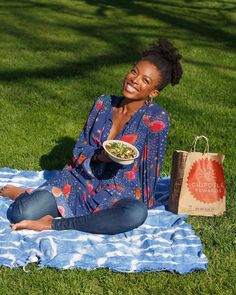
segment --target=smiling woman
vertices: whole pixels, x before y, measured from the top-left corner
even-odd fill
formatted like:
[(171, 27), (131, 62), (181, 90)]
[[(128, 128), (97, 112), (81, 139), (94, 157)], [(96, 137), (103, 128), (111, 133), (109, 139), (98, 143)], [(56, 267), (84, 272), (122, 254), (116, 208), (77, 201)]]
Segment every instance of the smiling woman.
[[(19, 189), (11, 186), (7, 186), (0, 190), (0, 195), (9, 197), (15, 201), (10, 207), (8, 216), (11, 216), (12, 228), (16, 230), (25, 228), (38, 230), (51, 229), (61, 230), (66, 229), (75, 229), (92, 233), (114, 234), (124, 232), (137, 227), (145, 221), (147, 214), (147, 208), (153, 208), (158, 176), (160, 173), (167, 142), (167, 135), (169, 127), (168, 112), (152, 101), (169, 84), (176, 85), (182, 76), (182, 68), (180, 64), (181, 57), (169, 41), (162, 39), (143, 52), (141, 60), (136, 63), (124, 79), (122, 96), (103, 95), (97, 98), (91, 111), (86, 124), (74, 148), (72, 162), (64, 168), (59, 176), (45, 183), (33, 192), (26, 189)], [(122, 165), (115, 162), (106, 154), (103, 148), (103, 143), (108, 139), (125, 141), (135, 146), (140, 153), (131, 165)]]
[(127, 75), (125, 79), (124, 84), (123, 95), (128, 99), (138, 100), (142, 101), (146, 99), (148, 97), (156, 97), (159, 93), (160, 92), (156, 89), (156, 85), (158, 85), (161, 79), (160, 76), (160, 72), (158, 71), (157, 70), (156, 66), (151, 63), (147, 60), (142, 60), (138, 63), (137, 63)]

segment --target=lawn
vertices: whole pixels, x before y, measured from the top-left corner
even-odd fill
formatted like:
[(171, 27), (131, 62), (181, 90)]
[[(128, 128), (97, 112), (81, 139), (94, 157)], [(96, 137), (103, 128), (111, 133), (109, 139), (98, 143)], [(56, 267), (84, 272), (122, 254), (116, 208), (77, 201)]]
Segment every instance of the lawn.
[(38, 270), (36, 265), (29, 265), (27, 273), (20, 269), (0, 268), (0, 286), (1, 294), (108, 294), (149, 294), (235, 294), (236, 280), (236, 198), (236, 135), (236, 60), (235, 55), (236, 27), (235, 1), (148, 0), (144, 1), (120, 0), (101, 1), (91, 0), (77, 1), (73, 0), (49, 1), (30, 0), (12, 1), (2, 0), (0, 4), (0, 104), (1, 111), (0, 122), (1, 147), (0, 152), (0, 167), (37, 170), (62, 168), (70, 158), (73, 145), (80, 132), (95, 98), (101, 94), (120, 94), (122, 79), (131, 66), (139, 57), (139, 52), (151, 42), (159, 37), (169, 38), (180, 51), (183, 56), (184, 77), (180, 85), (163, 90), (157, 102), (169, 111), (171, 119), (171, 127), (163, 174), (169, 175), (171, 168), (171, 157), (174, 149), (188, 150), (195, 135), (205, 134), (209, 139), (211, 152), (223, 152), (226, 157), (224, 166), (227, 185), (227, 213), (220, 217), (189, 217), (188, 222), (192, 224), (202, 241), (205, 253), (209, 260), (208, 272), (198, 271), (184, 276), (166, 272), (130, 274), (116, 273), (103, 269), (91, 271), (77, 270), (60, 271), (52, 269)]

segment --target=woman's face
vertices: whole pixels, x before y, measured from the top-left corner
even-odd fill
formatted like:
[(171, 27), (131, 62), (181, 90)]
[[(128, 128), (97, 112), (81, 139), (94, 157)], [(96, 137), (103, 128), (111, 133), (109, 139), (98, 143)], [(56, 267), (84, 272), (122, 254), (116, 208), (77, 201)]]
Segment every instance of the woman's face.
[(146, 60), (142, 60), (135, 64), (131, 70), (126, 76), (124, 80), (123, 87), (123, 96), (130, 99), (137, 100), (145, 100), (149, 97), (153, 98), (160, 94), (156, 88), (160, 81), (160, 74), (157, 68), (150, 62)]

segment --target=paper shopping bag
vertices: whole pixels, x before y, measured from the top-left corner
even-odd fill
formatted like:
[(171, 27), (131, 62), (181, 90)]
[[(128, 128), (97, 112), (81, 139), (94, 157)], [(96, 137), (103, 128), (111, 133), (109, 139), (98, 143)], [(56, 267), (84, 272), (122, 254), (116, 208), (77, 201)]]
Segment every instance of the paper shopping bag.
[[(171, 184), (171, 189), (168, 204), (168, 209), (175, 213), (185, 213), (191, 215), (199, 215), (206, 216), (221, 215), (226, 209), (226, 188), (223, 170), (223, 165), (224, 155), (217, 153), (209, 153), (209, 148), (208, 139), (204, 136), (197, 136), (194, 141), (192, 147), (192, 151), (189, 152), (185, 151), (174, 151), (172, 161)], [(196, 152), (196, 145), (199, 139), (206, 139), (206, 146), (204, 152)]]

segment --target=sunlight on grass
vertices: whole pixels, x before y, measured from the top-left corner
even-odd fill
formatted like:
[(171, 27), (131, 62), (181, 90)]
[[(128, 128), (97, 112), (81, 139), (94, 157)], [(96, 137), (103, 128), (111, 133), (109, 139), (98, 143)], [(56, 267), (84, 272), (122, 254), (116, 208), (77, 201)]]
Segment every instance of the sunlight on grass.
[(0, 123), (1, 144), (0, 155), (0, 166), (21, 169), (60, 169), (70, 159), (72, 147), (81, 130), (95, 98), (101, 94), (120, 94), (123, 77), (132, 64), (139, 58), (140, 51), (160, 36), (168, 38), (178, 47), (183, 57), (184, 77), (179, 86), (166, 88), (158, 99), (158, 103), (169, 111), (171, 119), (171, 126), (168, 146), (163, 169), (164, 174), (170, 174), (171, 158), (174, 149), (189, 150), (191, 142), (196, 135), (204, 134), (210, 139), (210, 151), (225, 153), (225, 172), (227, 184), (227, 213), (220, 217), (209, 218), (203, 217), (189, 217), (188, 220), (202, 239), (205, 254), (209, 259), (209, 272), (196, 272), (183, 276), (166, 272), (131, 274), (114, 273), (108, 270), (97, 270), (89, 272), (78, 270), (59, 271), (52, 269), (38, 270), (36, 265), (29, 265), (30, 272), (26, 273), (21, 269), (0, 268), (0, 284), (3, 294), (133, 294), (220, 294), (234, 294), (236, 281), (235, 235), (236, 231), (235, 202), (236, 164), (235, 134), (236, 126), (236, 89), (235, 28), (236, 18), (234, 1), (162, 1), (149, 0), (145, 1), (104, 1), (89, 0), (79, 1), (60, 0), (56, 1), (25, 0), (23, 1), (1, 1), (0, 6), (0, 106), (1, 110)]

